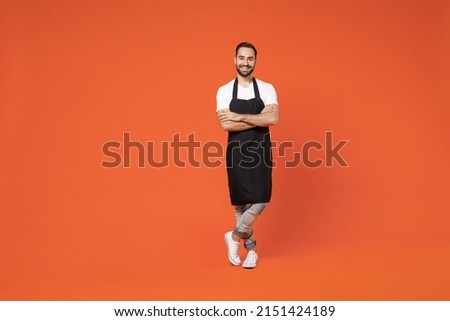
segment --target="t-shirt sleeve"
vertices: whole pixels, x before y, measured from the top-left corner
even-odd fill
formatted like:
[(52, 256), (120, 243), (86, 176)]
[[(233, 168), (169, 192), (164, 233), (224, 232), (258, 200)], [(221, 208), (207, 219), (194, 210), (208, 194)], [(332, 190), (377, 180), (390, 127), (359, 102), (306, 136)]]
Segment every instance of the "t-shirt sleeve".
[(273, 85), (269, 83), (267, 83), (265, 84), (264, 93), (264, 97), (260, 97), (264, 100), (265, 105), (276, 104), (278, 105), (277, 94)]
[(227, 92), (225, 88), (224, 87), (220, 87), (218, 90), (216, 97), (216, 111), (218, 111), (221, 109), (229, 108), (230, 102), (230, 100), (227, 94)]

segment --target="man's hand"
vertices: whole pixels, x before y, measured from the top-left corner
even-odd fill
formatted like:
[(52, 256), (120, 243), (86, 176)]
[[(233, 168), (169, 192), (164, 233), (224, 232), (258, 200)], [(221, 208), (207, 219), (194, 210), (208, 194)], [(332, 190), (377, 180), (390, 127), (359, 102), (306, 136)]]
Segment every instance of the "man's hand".
[(242, 121), (242, 117), (240, 114), (232, 112), (228, 109), (222, 109), (218, 111), (218, 113), (219, 121), (223, 122), (228, 121), (238, 122)]
[(261, 113), (267, 113), (274, 112), (277, 107), (278, 106), (274, 104), (270, 104), (270, 105), (265, 106), (263, 110), (262, 109)]
[(279, 107), (277, 104), (269, 104), (263, 108), (260, 114), (241, 114), (241, 121), (248, 124), (255, 126), (260, 126), (260, 127), (276, 125), (278, 123)]
[(255, 127), (254, 125), (251, 125), (241, 121), (242, 115), (237, 113), (231, 112), (227, 107), (226, 109), (222, 109), (218, 111), (217, 110), (217, 115), (221, 128), (226, 131), (241, 131), (249, 129)]
[(279, 107), (275, 104), (271, 104), (264, 107), (260, 114), (241, 114), (232, 112), (228, 109), (221, 109), (217, 112), (217, 116), (222, 129), (226, 131), (240, 131), (259, 126), (267, 126), (276, 125), (278, 121)]

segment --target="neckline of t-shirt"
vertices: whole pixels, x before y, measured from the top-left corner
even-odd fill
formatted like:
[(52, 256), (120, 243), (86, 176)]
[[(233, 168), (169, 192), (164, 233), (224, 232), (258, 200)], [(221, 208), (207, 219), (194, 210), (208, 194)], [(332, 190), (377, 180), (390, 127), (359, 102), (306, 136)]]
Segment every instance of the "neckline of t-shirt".
[(241, 85), (238, 83), (238, 86), (243, 89), (253, 88), (253, 83), (252, 83), (249, 85), (245, 87)]
[[(248, 89), (249, 87), (253, 87), (253, 82), (251, 83), (246, 87), (242, 86), (238, 81), (238, 86), (244, 89)], [(255, 78), (252, 78), (256, 81), (259, 81)]]

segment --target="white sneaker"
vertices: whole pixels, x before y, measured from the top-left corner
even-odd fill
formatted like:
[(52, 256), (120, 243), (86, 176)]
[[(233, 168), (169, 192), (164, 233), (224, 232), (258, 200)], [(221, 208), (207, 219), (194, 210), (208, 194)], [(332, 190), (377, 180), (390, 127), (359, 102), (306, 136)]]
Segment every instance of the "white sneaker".
[(243, 267), (248, 269), (252, 269), (256, 267), (256, 265), (258, 258), (258, 254), (255, 252), (257, 251), (249, 250), (246, 258), (244, 262), (243, 263)]
[(231, 264), (235, 266), (237, 266), (241, 264), (241, 260), (238, 254), (238, 248), (240, 243), (232, 239), (232, 231), (225, 233), (224, 237), (228, 252), (228, 258)]

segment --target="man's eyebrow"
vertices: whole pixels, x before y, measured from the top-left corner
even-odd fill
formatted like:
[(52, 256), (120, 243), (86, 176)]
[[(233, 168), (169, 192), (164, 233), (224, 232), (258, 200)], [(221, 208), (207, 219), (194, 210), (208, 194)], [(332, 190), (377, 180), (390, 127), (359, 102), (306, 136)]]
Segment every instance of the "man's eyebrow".
[[(246, 58), (246, 56), (240, 55), (239, 54), (238, 58)], [(252, 59), (256, 58), (253, 56), (248, 56), (247, 58)]]

